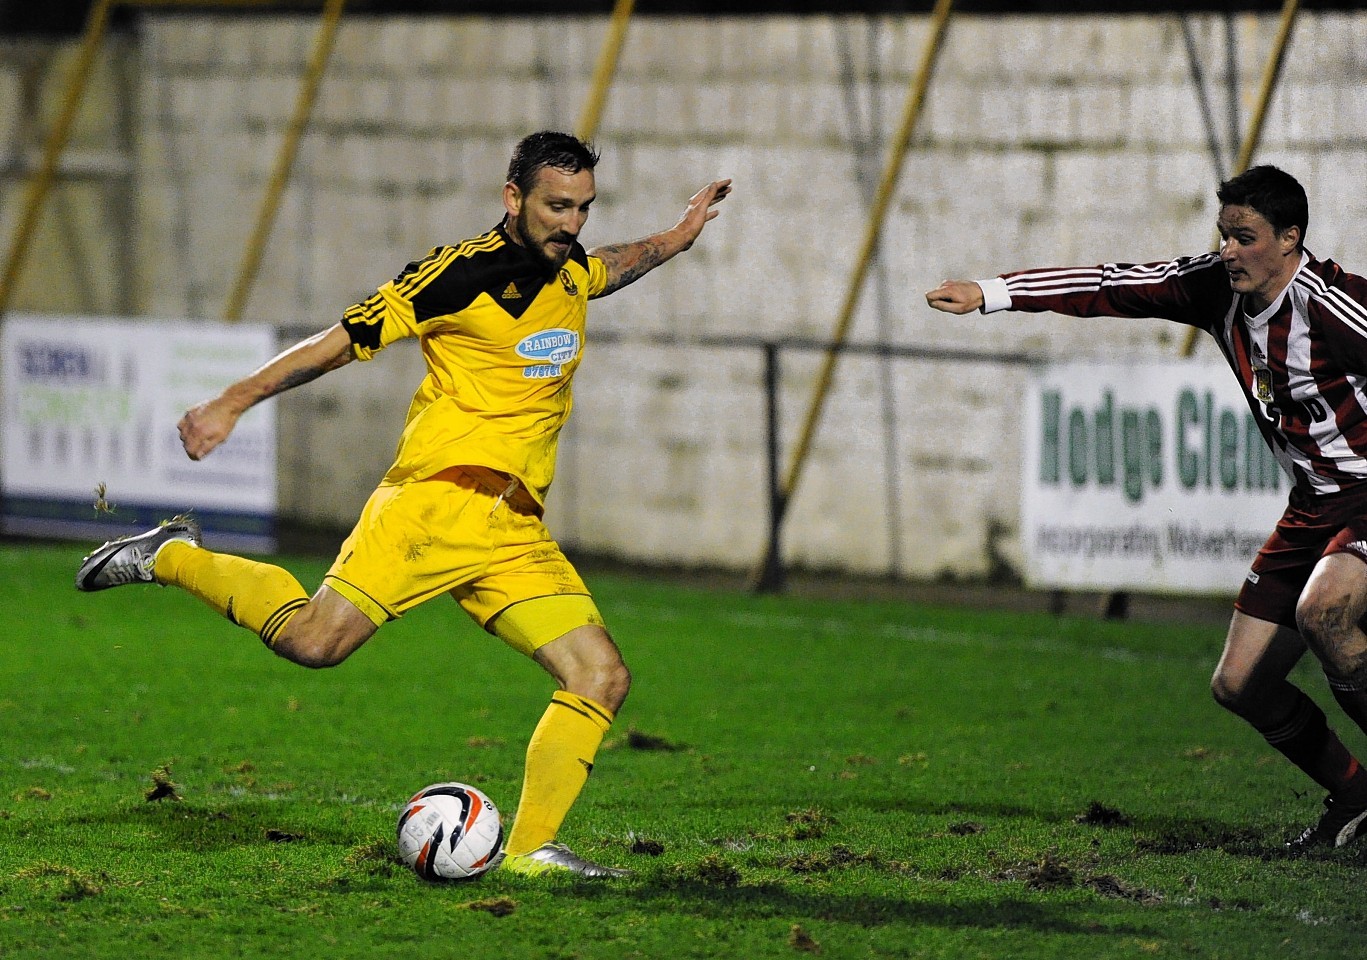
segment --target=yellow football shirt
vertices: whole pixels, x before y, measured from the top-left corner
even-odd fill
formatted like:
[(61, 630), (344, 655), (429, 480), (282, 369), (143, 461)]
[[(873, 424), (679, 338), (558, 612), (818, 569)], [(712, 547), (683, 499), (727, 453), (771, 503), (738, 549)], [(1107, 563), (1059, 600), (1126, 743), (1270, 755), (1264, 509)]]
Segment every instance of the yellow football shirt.
[(438, 246), (368, 298), (346, 309), (342, 320), (357, 360), (368, 360), (397, 339), (418, 336), (428, 369), (412, 400), (394, 462), (383, 479), (387, 484), (423, 479), (452, 466), (475, 464), (514, 475), (541, 504), (554, 476), (558, 434), (572, 408), (571, 381), (583, 355), (587, 301), (603, 292), (607, 281), (605, 265), (576, 242), (564, 267), (552, 276), (521, 247), (511, 241), (502, 225), (456, 246)]

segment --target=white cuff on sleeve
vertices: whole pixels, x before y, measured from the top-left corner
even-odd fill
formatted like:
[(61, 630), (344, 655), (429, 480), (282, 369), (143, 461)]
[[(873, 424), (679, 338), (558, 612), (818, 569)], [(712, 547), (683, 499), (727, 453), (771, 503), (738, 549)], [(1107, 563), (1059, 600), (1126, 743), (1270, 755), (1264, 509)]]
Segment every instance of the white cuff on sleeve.
[(984, 302), (982, 309), (984, 314), (1010, 309), (1012, 302), (1005, 279), (1001, 277), (995, 277), (990, 279), (975, 281), (982, 291)]

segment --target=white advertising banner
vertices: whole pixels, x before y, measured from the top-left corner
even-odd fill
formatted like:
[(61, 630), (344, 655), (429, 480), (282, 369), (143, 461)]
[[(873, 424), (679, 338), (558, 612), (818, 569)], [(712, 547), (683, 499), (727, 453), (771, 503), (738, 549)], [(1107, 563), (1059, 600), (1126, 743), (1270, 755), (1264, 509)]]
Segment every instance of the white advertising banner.
[(274, 403), (262, 403), (242, 417), (229, 440), (202, 462), (189, 461), (180, 444), (176, 425), (184, 411), (264, 363), (277, 352), (275, 330), (266, 325), (73, 317), (10, 315), (0, 328), (0, 451), (4, 452), (0, 477), (0, 517), (5, 533), (80, 538), (118, 535), (152, 526), (165, 517), (192, 510), (214, 537), (214, 543), (228, 549), (273, 550), (276, 506), (276, 425)]
[(1184, 360), (1162, 362), (1114, 364), (1079, 362), (1041, 367), (1033, 375), (1026, 400), (1023, 470), (1022, 536), (1028, 580), (1032, 586), (1067, 589), (1140, 590), (1168, 593), (1207, 594), (1236, 592), (1256, 554), (1284, 509), (1291, 484), (1266, 446), (1243, 397), (1225, 364)]

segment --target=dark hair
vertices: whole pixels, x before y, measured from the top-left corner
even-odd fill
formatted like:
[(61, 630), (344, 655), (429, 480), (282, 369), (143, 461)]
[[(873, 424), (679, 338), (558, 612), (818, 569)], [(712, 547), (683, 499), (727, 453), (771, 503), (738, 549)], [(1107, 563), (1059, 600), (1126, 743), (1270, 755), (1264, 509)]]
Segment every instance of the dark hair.
[(1299, 227), (1301, 247), (1308, 227), (1308, 201), (1303, 187), (1293, 176), (1270, 164), (1254, 167), (1222, 183), (1217, 191), (1217, 197), (1222, 205), (1248, 206), (1268, 220), (1276, 233), (1280, 234), (1292, 226)]
[(528, 193), (534, 184), (538, 171), (546, 167), (552, 167), (569, 174), (577, 173), (582, 170), (593, 170), (600, 157), (592, 146), (569, 134), (552, 131), (540, 131), (524, 137), (515, 147), (508, 168), (507, 181), (516, 185), (523, 194)]

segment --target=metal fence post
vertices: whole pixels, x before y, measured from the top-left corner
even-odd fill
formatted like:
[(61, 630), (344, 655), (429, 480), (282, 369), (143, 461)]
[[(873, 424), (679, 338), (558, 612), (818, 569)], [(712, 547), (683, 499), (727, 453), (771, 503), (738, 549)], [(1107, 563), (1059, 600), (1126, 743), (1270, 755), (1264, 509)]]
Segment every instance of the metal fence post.
[(767, 550), (764, 564), (753, 580), (753, 590), (763, 593), (781, 592), (785, 584), (785, 574), (781, 553), (782, 527), (786, 510), (786, 496), (782, 487), (779, 464), (781, 444), (780, 439), (779, 393), (780, 377), (780, 345), (773, 341), (763, 342), (766, 431), (768, 529)]

